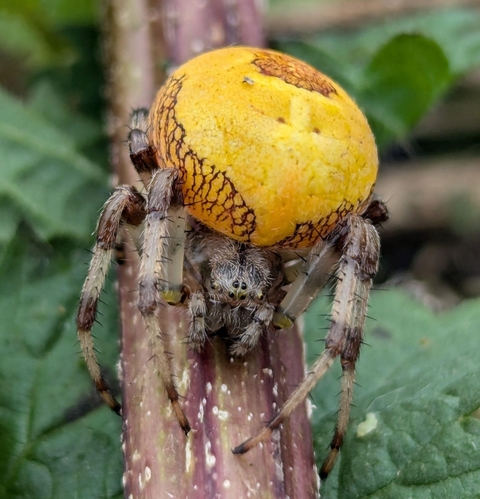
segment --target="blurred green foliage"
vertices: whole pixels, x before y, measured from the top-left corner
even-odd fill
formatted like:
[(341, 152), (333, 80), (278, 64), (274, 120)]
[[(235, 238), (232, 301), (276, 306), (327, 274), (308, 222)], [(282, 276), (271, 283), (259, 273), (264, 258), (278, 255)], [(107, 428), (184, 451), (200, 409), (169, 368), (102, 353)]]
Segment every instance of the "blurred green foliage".
[[(103, 82), (99, 61), (97, 0), (73, 3), (68, 0), (22, 0), (5, 4), (0, 11), (0, 120), (0, 280), (0, 497), (7, 499), (122, 498), (121, 481), (120, 422), (93, 398), (90, 379), (75, 345), (74, 313), (89, 256), (83, 249), (93, 245), (92, 233), (98, 212), (107, 197), (107, 144), (102, 132)], [(389, 333), (388, 340), (375, 337), (375, 329), (370, 328), (374, 348), (368, 349), (359, 367), (359, 380), (366, 388), (357, 392), (357, 407), (341, 461), (324, 490), (324, 497), (426, 497), (423, 490), (432, 483), (436, 488), (432, 497), (475, 497), (471, 490), (480, 489), (479, 461), (471, 449), (478, 444), (478, 424), (472, 413), (479, 398), (473, 356), (478, 347), (473, 333), (480, 321), (474, 303), (452, 313), (442, 321), (395, 292), (374, 296), (372, 314), (380, 319), (376, 327)], [(365, 110), (382, 146), (405, 137), (422, 116), (446, 92), (460, 75), (480, 64), (480, 21), (477, 11), (454, 10), (390, 22), (354, 33), (332, 33), (301, 40), (276, 40), (276, 47), (305, 59), (344, 84)], [(338, 386), (330, 374), (315, 393), (314, 428), (318, 455), (321, 460), (332, 426)], [(106, 369), (113, 372), (117, 351), (118, 317), (114, 293), (108, 285), (97, 341)], [(309, 314), (310, 351), (316, 353), (314, 340), (321, 336), (316, 313), (329, 308), (323, 301)], [(372, 412), (378, 423), (374, 431), (362, 439), (355, 437), (355, 427)]]

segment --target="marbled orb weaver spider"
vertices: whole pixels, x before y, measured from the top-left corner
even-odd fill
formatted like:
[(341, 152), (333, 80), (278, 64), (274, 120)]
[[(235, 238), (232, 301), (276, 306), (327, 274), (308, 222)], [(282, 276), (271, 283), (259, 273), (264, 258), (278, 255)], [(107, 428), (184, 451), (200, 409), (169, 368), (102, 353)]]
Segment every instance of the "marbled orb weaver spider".
[(233, 356), (243, 356), (252, 351), (271, 325), (278, 329), (289, 327), (306, 309), (334, 271), (336, 278), (334, 302), (324, 351), (273, 420), (255, 436), (234, 449), (234, 453), (243, 453), (268, 438), (302, 401), (339, 355), (343, 371), (340, 410), (330, 452), (320, 474), (326, 476), (334, 464), (347, 427), (357, 358), (362, 340), (369, 289), (379, 261), (379, 239), (375, 225), (387, 219), (386, 206), (372, 195), (379, 161), (371, 129), (359, 108), (336, 83), (303, 62), (275, 51), (235, 46), (198, 56), (176, 70), (158, 93), (150, 112), (142, 109), (133, 112), (129, 142), (131, 160), (144, 185), (145, 194), (128, 185), (117, 188), (106, 203), (98, 223), (96, 245), (81, 297), (77, 320), (79, 338), (88, 369), (104, 401), (118, 413), (121, 407), (110, 393), (99, 368), (91, 334), (100, 293), (121, 227), (134, 234), (144, 230), (136, 245), (141, 258), (139, 281), (139, 305), (159, 373), (181, 427), (187, 435), (190, 425), (182, 409), (163, 346), (156, 314), (160, 301), (188, 307), (192, 319), (187, 339), (192, 349), (201, 350), (211, 334), (222, 334)]

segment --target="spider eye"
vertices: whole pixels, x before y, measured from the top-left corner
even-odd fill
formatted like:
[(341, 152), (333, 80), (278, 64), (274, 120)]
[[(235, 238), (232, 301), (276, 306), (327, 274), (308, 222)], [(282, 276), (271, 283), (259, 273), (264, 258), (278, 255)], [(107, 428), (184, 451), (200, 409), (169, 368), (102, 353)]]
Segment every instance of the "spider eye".
[(232, 291), (228, 293), (228, 295), (230, 298), (234, 298), (235, 296), (234, 291), (233, 293)]
[(260, 292), (257, 296), (259, 300), (263, 300), (265, 297), (264, 293)]
[(234, 281), (233, 284), (232, 284), (235, 289), (237, 289), (239, 286), (240, 285), (238, 281)]
[(240, 298), (240, 300), (245, 300), (246, 296), (247, 295), (241, 295)]
[(217, 289), (218, 287), (218, 283), (212, 279), (210, 282), (210, 285), (212, 289)]
[(244, 282), (242, 282), (241, 285), (241, 289), (243, 290), (247, 289), (247, 284)]

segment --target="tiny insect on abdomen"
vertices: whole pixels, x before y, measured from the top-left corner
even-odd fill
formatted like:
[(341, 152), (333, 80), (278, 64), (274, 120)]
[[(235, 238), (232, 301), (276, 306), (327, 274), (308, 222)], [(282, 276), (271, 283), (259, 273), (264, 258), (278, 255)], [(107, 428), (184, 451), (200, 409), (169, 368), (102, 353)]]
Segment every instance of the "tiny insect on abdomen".
[(356, 104), (339, 85), (307, 64), (287, 55), (272, 51), (242, 47), (230, 47), (201, 55), (184, 64), (174, 72), (159, 92), (152, 106), (149, 118), (150, 144), (156, 148), (159, 166), (179, 169), (184, 200), (190, 214), (203, 223), (229, 237), (257, 245), (290, 248), (310, 247), (320, 236), (326, 235), (348, 212), (359, 212), (371, 195), (376, 178), (378, 163), (375, 141), (366, 119)]
[(325, 477), (331, 470), (340, 449), (347, 426), (355, 376), (355, 366), (361, 346), (370, 286), (378, 266), (380, 246), (375, 225), (387, 219), (386, 206), (372, 195), (378, 167), (376, 144), (366, 119), (352, 99), (336, 83), (307, 64), (275, 51), (243, 47), (232, 47), (203, 54), (178, 68), (160, 89), (150, 112), (143, 108), (133, 112), (128, 140), (132, 162), (143, 183), (144, 193), (131, 186), (118, 187), (106, 203), (98, 222), (96, 245), (82, 293), (77, 318), (78, 335), (87, 366), (100, 394), (111, 408), (120, 414), (121, 408), (107, 387), (97, 361), (91, 331), (96, 315), (99, 296), (121, 229), (133, 236), (141, 261), (138, 279), (139, 305), (152, 354), (174, 413), (186, 435), (191, 426), (183, 410), (163, 342), (158, 313), (162, 300), (172, 305), (187, 307), (191, 320), (185, 335), (191, 350), (202, 350), (213, 335), (224, 338), (231, 356), (240, 357), (253, 352), (263, 334), (292, 325), (335, 272), (335, 296), (324, 351), (276, 415), (260, 432), (233, 449), (238, 455), (267, 439), (301, 403), (338, 356), (342, 365), (342, 384), (339, 415), (329, 454), (319, 474)]

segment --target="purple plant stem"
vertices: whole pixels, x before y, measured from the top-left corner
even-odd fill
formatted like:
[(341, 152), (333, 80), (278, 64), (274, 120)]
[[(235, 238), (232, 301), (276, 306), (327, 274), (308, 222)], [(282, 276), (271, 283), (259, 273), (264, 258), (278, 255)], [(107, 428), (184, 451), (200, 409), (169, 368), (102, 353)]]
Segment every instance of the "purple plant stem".
[[(159, 312), (162, 329), (184, 408), (192, 426), (190, 435), (186, 438), (175, 419), (152, 362), (141, 317), (136, 307), (138, 260), (130, 247), (130, 257), (119, 273), (122, 329), (121, 375), (124, 417), (123, 448), (125, 459), (124, 485), (126, 498), (199, 498), (317, 498), (317, 480), (314, 464), (311, 432), (305, 406), (300, 407), (272, 440), (242, 456), (234, 456), (230, 450), (257, 431), (275, 412), (304, 375), (303, 345), (298, 328), (278, 333), (271, 331), (255, 352), (244, 362), (229, 358), (221, 341), (215, 340), (200, 355), (187, 351), (184, 340), (189, 320), (185, 310), (164, 305)], [(163, 2), (142, 0), (110, 0), (105, 3), (105, 57), (109, 73), (108, 94), (110, 101), (110, 131), (112, 138), (112, 161), (120, 184), (132, 184), (138, 182), (138, 176), (130, 164), (125, 139), (129, 114), (133, 108), (150, 104), (164, 76), (162, 69), (166, 57), (174, 67), (202, 51), (234, 43), (257, 46), (264, 43), (256, 0), (167, 0)]]

